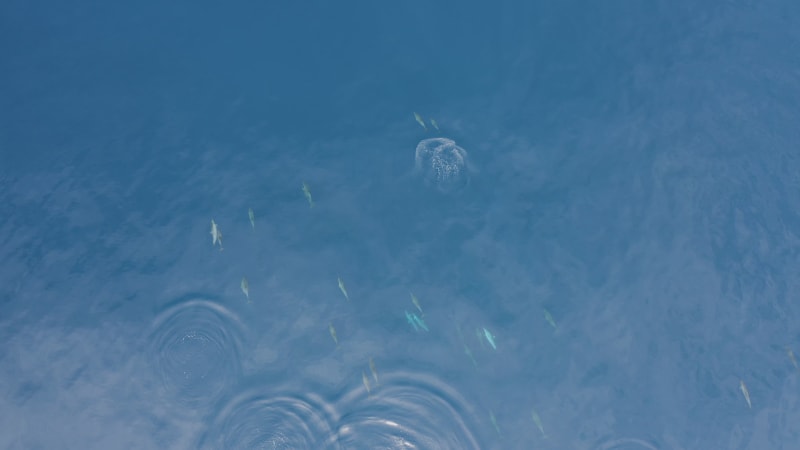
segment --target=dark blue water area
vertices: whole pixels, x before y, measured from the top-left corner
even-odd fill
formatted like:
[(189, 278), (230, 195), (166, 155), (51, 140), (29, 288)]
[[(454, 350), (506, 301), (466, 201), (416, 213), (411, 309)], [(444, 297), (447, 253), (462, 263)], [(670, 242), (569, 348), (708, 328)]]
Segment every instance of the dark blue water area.
[[(422, 2), (60, 2), (11, 0), (0, 8), (0, 449), (584, 449), (589, 450), (800, 449), (800, 307), (795, 297), (800, 288), (800, 5), (795, 2)], [(212, 240), (212, 219), (222, 242)]]

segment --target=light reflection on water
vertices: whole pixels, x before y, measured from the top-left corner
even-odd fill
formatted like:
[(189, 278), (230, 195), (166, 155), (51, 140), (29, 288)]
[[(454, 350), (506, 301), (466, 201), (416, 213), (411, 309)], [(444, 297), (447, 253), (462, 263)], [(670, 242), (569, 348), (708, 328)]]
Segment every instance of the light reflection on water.
[(298, 394), (271, 383), (251, 387), (236, 394), (218, 411), (196, 447), (206, 449), (318, 449), (339, 448), (333, 439), (332, 426), (334, 411), (332, 405), (326, 403), (322, 397), (310, 393)]
[(342, 416), (339, 427), (339, 440), (347, 448), (368, 448), (473, 449), (481, 448), (472, 430), (476, 429), (474, 406), (456, 389), (445, 380), (433, 374), (421, 372), (398, 371), (382, 374), (380, 386), (373, 386), (371, 393), (367, 393), (363, 386), (355, 386), (342, 397)]

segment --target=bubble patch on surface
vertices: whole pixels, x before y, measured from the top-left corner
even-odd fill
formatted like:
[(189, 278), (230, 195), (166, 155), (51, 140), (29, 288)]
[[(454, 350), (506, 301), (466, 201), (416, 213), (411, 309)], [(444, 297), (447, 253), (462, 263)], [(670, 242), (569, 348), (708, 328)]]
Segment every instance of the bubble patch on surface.
[(467, 151), (455, 144), (453, 140), (445, 138), (431, 138), (420, 141), (416, 148), (415, 159), (415, 172), (423, 176), (426, 184), (434, 186), (442, 192), (452, 192), (462, 189), (470, 182)]

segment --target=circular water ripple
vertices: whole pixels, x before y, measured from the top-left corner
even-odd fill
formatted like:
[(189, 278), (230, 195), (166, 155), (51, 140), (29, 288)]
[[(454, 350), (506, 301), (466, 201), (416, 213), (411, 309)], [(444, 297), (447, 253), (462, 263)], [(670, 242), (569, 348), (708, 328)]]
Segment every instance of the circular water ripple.
[(380, 385), (373, 387), (369, 397), (361, 384), (344, 397), (343, 401), (349, 411), (341, 417), (337, 440), (345, 449), (417, 449), (464, 450), (481, 448), (470, 430), (479, 429), (474, 422), (467, 424), (468, 419), (476, 417), (460, 393), (440, 380), (428, 374), (395, 373), (391, 374), (381, 374)]
[(634, 438), (623, 438), (621, 439), (615, 439), (601, 444), (595, 447), (595, 450), (659, 450), (657, 447), (643, 440)]
[(177, 401), (187, 407), (196, 407), (213, 403), (233, 383), (239, 378), (241, 371), (240, 349), (242, 345), (242, 330), (241, 323), (237, 316), (218, 303), (206, 300), (192, 299), (169, 306), (158, 315), (153, 324), (153, 330), (149, 338), (150, 353), (154, 359), (154, 367), (167, 395), (177, 397)]
[(201, 439), (198, 448), (219, 449), (315, 449), (338, 448), (332, 438), (333, 434), (331, 426), (332, 407), (325, 404), (321, 397), (310, 395), (303, 396), (280, 393), (273, 395), (265, 392), (285, 391), (272, 386), (255, 391), (244, 392), (238, 395), (221, 410), (207, 432)]

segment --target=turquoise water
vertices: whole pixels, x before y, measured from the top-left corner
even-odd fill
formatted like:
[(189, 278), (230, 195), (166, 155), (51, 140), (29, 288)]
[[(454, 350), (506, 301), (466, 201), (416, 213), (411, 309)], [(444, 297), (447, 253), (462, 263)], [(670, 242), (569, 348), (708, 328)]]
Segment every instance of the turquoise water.
[[(0, 449), (200, 449), (794, 449), (800, 441), (800, 371), (788, 354), (800, 352), (800, 308), (797, 303), (800, 212), (800, 78), (800, 5), (788, 1), (730, 2), (583, 3), (279, 2), (68, 3), (10, 1), (0, 7), (0, 282)], [(222, 234), (221, 245), (213, 243), (211, 220)]]

